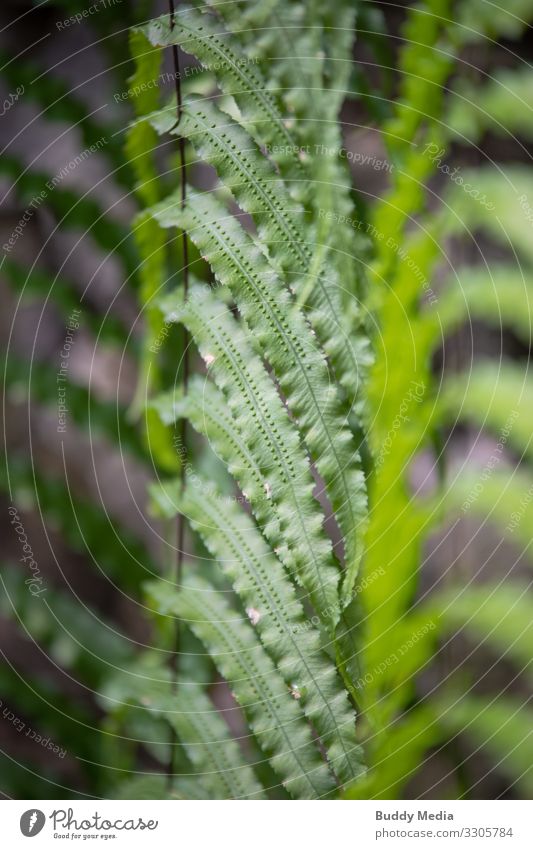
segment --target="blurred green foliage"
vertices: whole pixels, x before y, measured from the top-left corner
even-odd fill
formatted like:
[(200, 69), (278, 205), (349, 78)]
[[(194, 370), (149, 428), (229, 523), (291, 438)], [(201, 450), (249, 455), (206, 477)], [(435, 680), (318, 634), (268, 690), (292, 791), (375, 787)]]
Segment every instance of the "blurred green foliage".
[[(112, 257), (143, 315), (142, 335), (113, 306), (106, 312), (89, 296), (83, 303), (83, 326), (96, 346), (135, 360), (138, 386), (132, 398), (107, 400), (81, 382), (69, 381), (69, 428), (88, 457), (99, 445), (154, 479), (152, 507), (161, 544), (149, 546), (142, 516), (132, 523), (107, 513), (97, 493), (70, 486), (63, 469), (30, 448), (9, 434), (1, 488), (27, 526), (42, 529), (54, 563), (43, 599), (30, 595), (17, 555), (4, 558), (0, 615), (12, 636), (0, 674), (2, 708), (67, 752), (63, 758), (20, 744), (25, 732), (11, 734), (2, 758), (2, 793), (18, 798), (111, 796), (122, 798), (409, 797), (439, 755), (450, 768), (442, 796), (476, 797), (479, 780), (468, 766), (477, 757), (501, 794), (531, 794), (530, 622), (532, 606), (526, 574), (499, 554), (497, 577), (476, 567), (466, 580), (451, 566), (427, 593), (424, 583), (428, 547), (437, 532), (450, 536), (465, 515), (493, 528), (530, 561), (531, 451), (530, 345), (533, 181), (524, 162), (533, 133), (529, 70), (495, 51), (488, 70), (464, 59), (490, 38), (520, 43), (533, 12), (530, 2), (490, 3), (471, 0), (457, 8), (442, 0), (426, 0), (407, 9), (398, 48), (391, 47), (390, 22), (377, 5), (342, 3), (334, 9), (273, 0), (267, 3), (212, 3), (199, 35), (197, 17), (183, 14), (172, 31), (167, 17), (139, 29), (153, 13), (149, 3), (112, 5), (91, 20), (117, 91), (138, 85), (141, 95), (100, 120), (77, 93), (40, 69), (32, 56), (2, 62), (8, 87), (24, 84), (26, 99), (38, 107), (43, 121), (77, 126), (83, 147), (108, 140), (97, 155), (108, 163), (112, 181), (140, 210), (130, 229), (97, 193), (60, 185), (47, 192), (43, 207), (60, 232), (80, 233), (102, 257)], [(339, 114), (346, 98), (360, 107), (386, 147), (388, 189), (379, 201), (358, 192), (341, 157), (317, 154), (344, 146)], [(8, 426), (55, 410), (57, 364), (10, 349), (3, 365)], [(5, 256), (0, 270), (12, 296), (25, 306), (51, 304), (64, 321), (80, 304), (78, 281), (17, 256)], [(477, 358), (469, 369), (438, 368), (451, 339), (474, 323), (515, 338), (523, 356)], [(162, 102), (156, 80), (173, 43), (208, 67), (182, 84), (190, 107), (176, 128), (176, 98)], [(13, 148), (0, 167), (23, 212), (53, 175), (26, 166)], [(310, 457), (323, 480), (347, 553), (345, 571), (322, 526), (324, 506), (311, 497)], [(452, 437), (463, 428), (484, 432), (496, 444), (486, 464), (454, 458)], [(175, 519), (178, 508), (191, 518), (184, 588), (174, 587)], [(477, 162), (484, 144), (512, 137), (520, 159), (458, 168), (455, 161)], [(272, 471), (278, 459), (303, 471), (292, 504)], [(183, 308), (183, 229), (189, 233), (193, 303)], [(207, 366), (191, 353), (197, 375), (183, 392), (183, 355), (190, 333)], [(413, 470), (420, 455), (430, 459), (432, 491), (413, 492)], [(177, 135), (187, 136), (188, 205), (182, 209)], [(380, 69), (375, 76), (351, 58), (355, 33)], [(351, 439), (362, 443), (341, 465), (349, 480), (344, 501), (335, 460)], [(86, 576), (79, 589), (54, 553), (54, 546)], [(178, 681), (172, 681), (176, 616), (190, 624), (180, 629)], [(81, 11), (75, 0), (48, 5), (58, 20)], [(213, 166), (220, 180), (204, 195), (200, 160)], [(324, 392), (316, 349), (327, 354), (333, 385)], [(255, 598), (277, 600), (276, 614), (257, 619)], [(322, 391), (327, 416), (323, 431), (309, 399)], [(293, 526), (299, 510), (312, 545), (304, 552)], [(175, 440), (183, 418), (190, 426), (185, 454)], [(270, 374), (274, 375), (292, 413), (286, 420)], [(274, 422), (273, 437), (260, 441), (263, 423)], [(467, 645), (466, 658), (452, 655), (458, 639)], [(492, 667), (511, 670), (501, 686)], [(252, 515), (237, 504), (244, 487)], [(177, 477), (186, 461), (189, 491)], [(309, 721), (324, 747), (315, 747)]]

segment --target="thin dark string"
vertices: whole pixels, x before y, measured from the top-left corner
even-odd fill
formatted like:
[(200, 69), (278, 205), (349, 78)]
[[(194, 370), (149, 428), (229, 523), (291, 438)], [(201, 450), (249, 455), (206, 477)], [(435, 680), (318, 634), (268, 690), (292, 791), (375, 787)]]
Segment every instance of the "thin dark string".
[[(177, 550), (175, 580), (178, 592), (182, 582), (185, 534), (185, 522), (184, 517), (180, 511), (177, 520)], [(181, 623), (176, 620), (174, 638), (170, 663), (172, 692), (176, 693), (181, 645)], [(177, 45), (172, 45), (172, 49), (177, 105), (177, 128), (181, 120), (183, 108), (179, 54)], [(187, 195), (187, 177), (185, 151), (185, 139), (179, 134), (178, 142), (181, 182), (181, 209), (185, 207)], [(180, 476), (182, 494), (186, 484), (187, 423), (184, 417), (180, 420), (180, 449), (181, 463)], [(187, 395), (189, 379), (189, 335), (185, 327), (183, 333), (183, 393)], [(183, 298), (187, 300), (189, 288), (188, 265), (188, 241), (186, 232), (182, 230), (183, 277)], [(170, 750), (167, 768), (168, 781), (171, 785), (174, 772), (174, 753), (177, 740), (175, 730), (171, 726), (171, 734), (169, 742)], [(173, 0), (169, 0), (170, 29), (173, 30), (175, 23), (175, 9)]]

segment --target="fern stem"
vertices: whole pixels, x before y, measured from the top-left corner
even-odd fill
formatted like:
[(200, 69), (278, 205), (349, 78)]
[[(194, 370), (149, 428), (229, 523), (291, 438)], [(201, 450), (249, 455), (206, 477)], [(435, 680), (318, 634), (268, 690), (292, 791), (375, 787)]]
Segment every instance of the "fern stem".
[[(180, 511), (177, 517), (177, 533), (176, 546), (177, 550), (175, 579), (177, 590), (181, 587), (183, 567), (185, 532), (185, 519)], [(176, 692), (178, 679), (181, 642), (181, 621), (176, 620), (170, 665), (172, 676), (172, 691)], [(177, 106), (177, 127), (181, 119), (183, 106), (179, 55), (177, 45), (172, 45), (172, 50)], [(187, 179), (185, 149), (185, 138), (179, 134), (178, 145), (181, 179), (181, 207), (185, 208)], [(182, 494), (186, 486), (185, 461), (187, 450), (187, 421), (184, 416), (180, 422), (180, 438), (181, 460), (180, 477)], [(182, 229), (183, 281), (183, 300), (187, 301), (189, 288), (188, 261), (188, 240), (186, 231)], [(187, 395), (189, 379), (189, 333), (184, 326), (183, 347), (183, 394)], [(171, 787), (174, 771), (174, 751), (177, 740), (175, 729), (171, 725), (171, 733), (169, 743), (170, 749), (167, 770), (168, 783)], [(174, 0), (169, 0), (170, 29), (173, 29), (175, 24), (175, 11)]]

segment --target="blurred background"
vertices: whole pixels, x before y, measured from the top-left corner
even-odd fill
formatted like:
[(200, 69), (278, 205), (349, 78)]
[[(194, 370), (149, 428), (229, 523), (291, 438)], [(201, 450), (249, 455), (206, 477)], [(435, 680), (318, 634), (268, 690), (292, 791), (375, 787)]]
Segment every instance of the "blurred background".
[[(140, 309), (138, 259), (129, 226), (137, 210), (133, 176), (124, 151), (124, 132), (134, 113), (129, 86), (128, 27), (167, 10), (163, 4), (114, 0), (31, 3), (5, 0), (0, 11), (0, 88), (1, 295), (0, 328), (4, 358), (4, 434), (6, 459), (1, 476), (3, 553), (0, 595), (0, 792), (7, 798), (69, 798), (110, 795), (117, 781), (117, 769), (154, 767), (155, 752), (121, 736), (99, 697), (113, 673), (150, 642), (153, 631), (142, 602), (142, 582), (162, 570), (161, 529), (146, 512), (146, 488), (154, 473), (134, 410), (144, 318)], [(451, 136), (445, 151), (428, 150), (436, 166), (431, 182), (430, 208), (458, 210), (465, 226), (452, 228), (441, 247), (446, 259), (429, 283), (439, 299), (445, 328), (433, 354), (436, 381), (476, 372), (471, 388), (481, 387), (486, 360), (496, 363), (500, 376), (497, 404), (487, 412), (476, 397), (449, 394), (450, 426), (440, 432), (448, 474), (461, 480), (426, 547), (421, 592), (426, 593), (441, 576), (481, 586), (511, 577), (526, 590), (530, 582), (533, 490), (527, 412), (533, 405), (529, 365), (533, 246), (533, 179), (530, 166), (533, 138), (532, 3), (524, 3), (521, 19), (506, 19), (485, 37), (469, 39), (450, 78), (446, 119)], [(386, 104), (398, 95), (394, 68), (407, 8), (402, 4), (365, 3), (355, 44), (352, 86), (343, 109), (346, 148), (360, 207), (369, 209), (389, 189), (391, 173), (379, 126)], [(531, 792), (531, 747), (522, 749), (525, 765), (496, 764), (487, 740), (454, 732), (450, 742), (430, 753), (406, 790), (405, 796), (443, 798), (464, 792), (474, 798), (519, 798)], [(497, 653), (475, 631), (458, 628), (419, 683), (423, 691), (459, 668), (474, 680), (480, 695), (505, 692), (527, 706), (529, 694), (531, 602), (520, 595), (522, 669), (507, 656), (505, 625)], [(431, 456), (422, 452), (412, 467), (413, 487), (429, 495), (436, 485)], [(478, 168), (479, 197), (473, 201), (450, 176), (455, 167), (465, 177)], [(502, 504), (502, 474), (509, 473), (521, 486)], [(531, 732), (515, 743), (509, 726), (510, 749), (521, 749)], [(470, 24), (479, 23), (478, 7), (472, 3)], [(497, 216), (484, 217), (490, 203), (497, 206)], [(161, 80), (162, 96), (173, 84)], [(459, 280), (462, 299), (453, 302)]]

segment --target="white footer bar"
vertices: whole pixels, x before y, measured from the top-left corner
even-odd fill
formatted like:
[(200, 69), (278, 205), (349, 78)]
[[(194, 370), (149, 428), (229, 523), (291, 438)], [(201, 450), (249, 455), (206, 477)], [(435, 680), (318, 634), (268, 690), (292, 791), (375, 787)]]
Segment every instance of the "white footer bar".
[(395, 802), (349, 801), (345, 802), (171, 801), (45, 801), (30, 802), (6, 801), (0, 803), (1, 845), (9, 848), (22, 846), (40, 848), (68, 844), (126, 847), (151, 847), (181, 849), (298, 849), (356, 849), (402, 847), (426, 849), (446, 847), (475, 849), (479, 846), (529, 849), (533, 848), (532, 803), (516, 801), (465, 801)]

